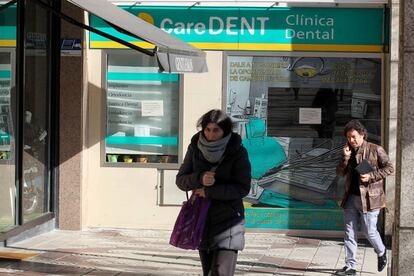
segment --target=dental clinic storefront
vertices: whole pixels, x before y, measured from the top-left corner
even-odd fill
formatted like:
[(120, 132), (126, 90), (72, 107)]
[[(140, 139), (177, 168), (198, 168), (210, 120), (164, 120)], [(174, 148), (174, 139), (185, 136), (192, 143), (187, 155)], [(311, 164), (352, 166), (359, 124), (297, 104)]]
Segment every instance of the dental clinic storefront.
[[(197, 6), (151, 6), (144, 2), (139, 5), (120, 6), (125, 10), (177, 37), (207, 52), (208, 74), (160, 74), (154, 59), (131, 52), (119, 44), (90, 32), (87, 54), (88, 62), (88, 144), (85, 165), (88, 169), (83, 192), (88, 200), (83, 202), (84, 225), (98, 227), (171, 228), (185, 195), (175, 187), (175, 176), (192, 135), (197, 131), (195, 126), (198, 118), (211, 108), (222, 108), (233, 118), (234, 130), (241, 135), (252, 165), (252, 189), (245, 199), (247, 227), (254, 228), (313, 230), (343, 230), (342, 213), (338, 203), (343, 192), (343, 180), (335, 175), (335, 168), (344, 145), (343, 126), (351, 119), (360, 119), (368, 129), (370, 141), (385, 145), (388, 126), (385, 119), (388, 113), (386, 82), (386, 23), (387, 9), (382, 5), (305, 6), (271, 5), (266, 7), (230, 5), (226, 7), (210, 6), (202, 1)], [(97, 17), (89, 16), (91, 26), (148, 49), (151, 45), (118, 32)]]

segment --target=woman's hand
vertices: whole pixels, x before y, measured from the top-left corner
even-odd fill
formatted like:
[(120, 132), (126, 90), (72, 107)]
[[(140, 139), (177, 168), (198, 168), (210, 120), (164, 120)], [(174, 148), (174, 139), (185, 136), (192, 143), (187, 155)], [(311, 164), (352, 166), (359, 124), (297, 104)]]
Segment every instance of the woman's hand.
[(215, 172), (210, 171), (206, 171), (203, 175), (202, 178), (202, 182), (203, 186), (210, 186), (214, 185), (215, 181)]
[(203, 188), (199, 188), (193, 191), (193, 193), (197, 196), (204, 198), (206, 197), (204, 187)]

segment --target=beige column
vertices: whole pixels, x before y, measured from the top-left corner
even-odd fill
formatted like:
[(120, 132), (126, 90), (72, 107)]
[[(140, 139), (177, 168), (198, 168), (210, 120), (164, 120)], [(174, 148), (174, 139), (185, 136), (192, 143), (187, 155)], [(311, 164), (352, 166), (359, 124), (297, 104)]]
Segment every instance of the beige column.
[(393, 242), (393, 252), (392, 275), (413, 275), (414, 265), (414, 190), (414, 108), (414, 0), (400, 0), (400, 8), (399, 12), (400, 18), (399, 74), (398, 112), (397, 147), (395, 214)]

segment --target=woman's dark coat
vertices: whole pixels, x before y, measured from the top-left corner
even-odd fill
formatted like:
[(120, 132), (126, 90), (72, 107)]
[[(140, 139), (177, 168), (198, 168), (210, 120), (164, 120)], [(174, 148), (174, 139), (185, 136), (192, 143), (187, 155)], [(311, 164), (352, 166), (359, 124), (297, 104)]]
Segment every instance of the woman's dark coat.
[[(241, 138), (237, 133), (232, 133), (226, 148), (223, 159), (216, 170), (214, 185), (205, 188), (205, 193), (207, 198), (211, 199), (211, 205), (208, 213), (203, 240), (208, 240), (241, 221), (244, 217), (244, 208), (242, 198), (248, 194), (250, 189), (251, 175), (251, 168), (246, 149), (241, 145)], [(185, 157), (176, 178), (176, 184), (181, 190), (188, 191), (203, 187), (202, 182), (203, 173), (210, 170), (216, 165), (209, 162), (205, 159), (197, 146), (198, 139), (201, 132), (193, 136)]]

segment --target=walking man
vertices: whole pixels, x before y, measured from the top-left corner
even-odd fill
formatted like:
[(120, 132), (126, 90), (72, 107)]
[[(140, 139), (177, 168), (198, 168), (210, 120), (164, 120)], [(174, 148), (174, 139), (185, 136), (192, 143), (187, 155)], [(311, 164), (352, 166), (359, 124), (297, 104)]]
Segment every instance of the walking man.
[(345, 238), (344, 237), (345, 255), (345, 267), (336, 273), (338, 275), (356, 275), (357, 236), (359, 223), (361, 223), (362, 230), (378, 256), (378, 271), (382, 271), (387, 264), (386, 250), (377, 228), (377, 221), (380, 210), (385, 207), (384, 179), (394, 172), (393, 166), (385, 150), (380, 146), (367, 141), (367, 129), (357, 120), (352, 120), (345, 125), (344, 134), (347, 140), (347, 144), (343, 148), (343, 157), (337, 167), (337, 174), (345, 177), (345, 193), (341, 205), (344, 210)]

